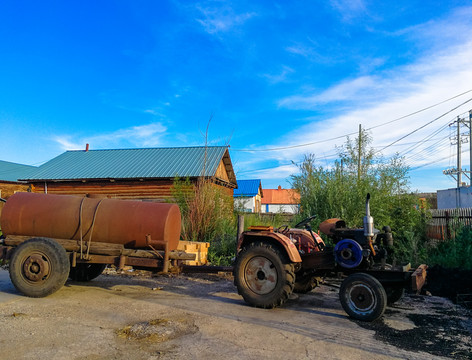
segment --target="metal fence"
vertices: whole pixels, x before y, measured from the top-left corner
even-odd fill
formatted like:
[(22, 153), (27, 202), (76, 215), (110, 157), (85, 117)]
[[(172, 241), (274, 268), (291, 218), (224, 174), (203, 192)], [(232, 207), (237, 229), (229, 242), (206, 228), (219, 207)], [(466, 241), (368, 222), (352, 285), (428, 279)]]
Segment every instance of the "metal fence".
[(459, 208), (455, 209), (436, 209), (430, 210), (432, 216), (427, 228), (427, 234), (430, 239), (444, 240), (454, 238), (457, 230), (462, 226), (472, 226), (472, 208)]

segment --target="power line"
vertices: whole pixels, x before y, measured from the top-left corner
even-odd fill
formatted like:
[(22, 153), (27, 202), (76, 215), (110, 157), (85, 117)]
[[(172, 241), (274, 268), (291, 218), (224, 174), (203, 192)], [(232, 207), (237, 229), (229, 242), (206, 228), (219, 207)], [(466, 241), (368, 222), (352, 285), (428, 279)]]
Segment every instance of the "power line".
[(405, 138), (420, 130), (438, 120), (443, 117), (462, 106), (472, 101), (472, 97), (464, 102), (450, 110), (436, 118), (429, 122), (425, 124), (405, 135), (396, 140), (390, 144), (384, 147), (378, 151), (376, 152), (380, 152), (404, 139)]
[(244, 174), (244, 173), (260, 171), (269, 170), (285, 166), (288, 166), (293, 165), (297, 166), (301, 163), (290, 162), (292, 163), (282, 164), (280, 164), (278, 165), (265, 168), (248, 170), (236, 172), (238, 174)]
[(401, 154), (399, 155), (404, 156), (420, 146), (427, 141), (429, 141), (437, 135), (442, 131), (448, 128), (449, 120), (447, 123), (443, 125), (432, 133), (421, 140), (416, 142), (411, 146), (405, 150), (399, 153)]
[[(339, 136), (323, 140), (308, 143), (292, 145), (291, 146), (271, 148), (265, 149), (241, 149), (233, 148), (232, 151), (249, 152), (279, 151), (302, 147), (309, 146), (343, 138), (347, 136), (358, 134), (357, 130), (356, 132), (353, 132)], [(455, 99), (468, 93), (472, 92), (472, 88), (462, 93), (437, 103), (400, 117), (372, 127), (365, 129), (369, 130), (384, 126), (389, 124), (406, 118), (417, 114), (435, 107)], [(470, 98), (466, 103), (471, 100)], [(457, 107), (463, 106), (462, 104)], [(386, 147), (392, 146), (391, 144)], [(454, 110), (458, 108), (456, 107)]]

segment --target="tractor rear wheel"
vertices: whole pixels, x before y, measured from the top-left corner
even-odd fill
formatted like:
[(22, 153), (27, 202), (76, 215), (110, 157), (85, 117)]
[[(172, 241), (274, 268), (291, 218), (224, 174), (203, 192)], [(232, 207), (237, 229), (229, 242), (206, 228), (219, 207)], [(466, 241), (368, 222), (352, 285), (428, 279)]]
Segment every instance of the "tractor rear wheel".
[(386, 308), (387, 302), (387, 296), (383, 287), (379, 281), (371, 275), (363, 273), (354, 273), (346, 278), (342, 283), (340, 288), (339, 295), (341, 304), (348, 315), (355, 319), (363, 321), (373, 321), (382, 316)]
[(234, 269), (234, 280), (239, 294), (243, 296), (244, 300), (249, 304), (256, 307), (267, 308), (271, 308), (282, 305), (289, 297), (293, 291), (295, 281), (294, 266), (288, 259), (285, 253), (271, 244), (262, 241), (252, 243), (243, 248), (238, 255)]
[(16, 289), (25, 295), (31, 297), (45, 297), (55, 292), (64, 285), (68, 277), (70, 264), (68, 257), (64, 248), (54, 240), (46, 238), (32, 238), (20, 244), (15, 250), (11, 258), (9, 270), (11, 280)]
[(101, 275), (107, 265), (103, 264), (97, 264), (93, 263), (91, 264), (83, 263), (79, 263), (74, 267), (70, 267), (69, 278), (74, 281), (83, 282), (90, 281)]

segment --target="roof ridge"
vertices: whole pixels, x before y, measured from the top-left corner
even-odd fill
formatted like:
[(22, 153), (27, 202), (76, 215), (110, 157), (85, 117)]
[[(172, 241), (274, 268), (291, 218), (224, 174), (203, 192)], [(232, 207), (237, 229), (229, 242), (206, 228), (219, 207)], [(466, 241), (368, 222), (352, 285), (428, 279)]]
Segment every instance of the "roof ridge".
[[(225, 145), (219, 146), (213, 145), (215, 146), (193, 146), (171, 147), (163, 147), (141, 148), (132, 148), (110, 149), (91, 149), (87, 150), (87, 152), (98, 151), (122, 151), (143, 150), (153, 150), (174, 149), (192, 149), (213, 148), (229, 148), (229, 145)], [(86, 152), (85, 148), (80, 150), (67, 150), (64, 152)]]
[(0, 160), (0, 162), (1, 162), (14, 165), (18, 165), (22, 166), (29, 167), (37, 168), (37, 166), (25, 164), (17, 163), (9, 161), (4, 160)]

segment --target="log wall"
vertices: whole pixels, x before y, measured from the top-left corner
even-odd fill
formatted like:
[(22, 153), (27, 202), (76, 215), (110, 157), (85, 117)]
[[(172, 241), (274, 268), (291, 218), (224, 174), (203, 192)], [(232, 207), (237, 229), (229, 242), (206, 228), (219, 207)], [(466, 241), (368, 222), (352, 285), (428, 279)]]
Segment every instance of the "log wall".
[[(33, 192), (41, 193), (84, 196), (99, 197), (105, 197), (119, 199), (151, 200), (161, 202), (172, 201), (173, 180), (156, 180), (114, 181), (104, 180), (102, 181), (89, 181), (59, 182), (35, 183), (33, 187)], [(233, 189), (214, 184), (223, 189), (229, 195), (233, 195)]]

